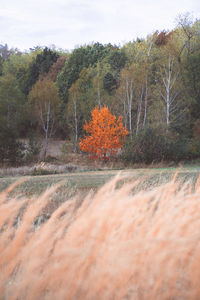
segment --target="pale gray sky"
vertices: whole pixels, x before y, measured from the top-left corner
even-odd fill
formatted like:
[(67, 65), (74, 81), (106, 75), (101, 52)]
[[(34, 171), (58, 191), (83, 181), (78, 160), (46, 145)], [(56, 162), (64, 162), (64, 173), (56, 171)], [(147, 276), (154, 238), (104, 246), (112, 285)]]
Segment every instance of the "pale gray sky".
[(131, 41), (139, 37), (145, 37), (156, 30), (171, 29), (175, 27), (175, 19), (177, 15), (189, 12), (193, 14), (194, 18), (200, 18), (200, 0), (97, 0), (14, 0), (0, 0), (0, 43), (6, 43), (11, 47), (16, 47), (22, 50), (37, 46), (49, 46), (53, 44), (58, 48), (69, 49), (73, 49), (75, 46), (98, 41), (102, 43), (124, 44), (126, 42)]

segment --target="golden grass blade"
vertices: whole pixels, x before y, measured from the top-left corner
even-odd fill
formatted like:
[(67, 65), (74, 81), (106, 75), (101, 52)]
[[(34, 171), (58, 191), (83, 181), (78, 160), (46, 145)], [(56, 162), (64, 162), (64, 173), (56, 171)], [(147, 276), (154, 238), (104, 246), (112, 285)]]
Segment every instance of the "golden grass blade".
[[(0, 233), (0, 294), (3, 299), (87, 299), (139, 299), (167, 299), (199, 299), (200, 293), (200, 220), (199, 216), (200, 208), (200, 200), (198, 188), (192, 193), (191, 186), (186, 184), (180, 187), (175, 178), (171, 182), (156, 188), (148, 192), (138, 192), (134, 190), (142, 181), (130, 181), (121, 185), (127, 178), (118, 176), (106, 184), (94, 194), (89, 194), (83, 202), (78, 202), (77, 198), (69, 199), (54, 211), (49, 219), (41, 227), (33, 228), (34, 220), (48, 202), (50, 196), (60, 185), (51, 188), (36, 199), (24, 199), (20, 206), (15, 198), (2, 203), (0, 209), (3, 213), (2, 229)], [(13, 226), (13, 220), (22, 207), (22, 203), (27, 205), (20, 223), (17, 227)]]

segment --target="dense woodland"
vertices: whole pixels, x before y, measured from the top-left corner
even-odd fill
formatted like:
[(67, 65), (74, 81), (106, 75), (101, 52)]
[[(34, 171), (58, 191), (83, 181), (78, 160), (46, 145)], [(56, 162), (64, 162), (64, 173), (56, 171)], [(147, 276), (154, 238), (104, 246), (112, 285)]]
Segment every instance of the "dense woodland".
[(46, 142), (44, 152), (45, 157), (49, 138), (73, 140), (74, 146), (74, 151), (80, 151), (78, 143), (85, 133), (83, 127), (85, 120), (89, 120), (93, 109), (97, 106), (101, 107), (107, 106), (116, 117), (123, 116), (123, 122), (129, 133), (120, 157), (127, 162), (141, 162), (150, 163), (156, 161), (178, 161), (199, 158), (200, 154), (200, 20), (191, 21), (189, 15), (185, 15), (178, 18), (176, 27), (171, 31), (157, 31), (143, 39), (139, 39), (127, 43), (123, 46), (95, 43), (78, 47), (71, 52), (45, 47), (36, 47), (26, 52), (22, 52), (17, 49), (9, 49), (7, 44), (0, 45), (0, 161), (9, 161), (13, 164), (24, 159), (24, 145), (18, 141), (25, 138), (29, 140), (29, 159), (37, 152), (36, 142), (39, 137), (43, 136)]

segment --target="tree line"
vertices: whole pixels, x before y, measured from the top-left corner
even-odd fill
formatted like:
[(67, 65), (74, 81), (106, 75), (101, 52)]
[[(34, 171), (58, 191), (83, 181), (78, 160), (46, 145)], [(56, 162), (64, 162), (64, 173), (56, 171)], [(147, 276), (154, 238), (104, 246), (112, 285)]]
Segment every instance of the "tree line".
[(126, 161), (149, 163), (153, 161), (168, 160), (180, 161), (186, 159), (199, 158), (200, 152), (200, 20), (191, 20), (189, 13), (178, 17), (176, 27), (171, 31), (157, 31), (143, 39), (138, 38), (121, 46), (107, 44), (95, 43), (78, 47), (71, 52), (45, 47), (36, 47), (28, 51), (22, 52), (17, 49), (9, 49), (8, 44), (0, 45), (0, 161), (11, 160), (15, 162), (21, 158), (23, 146), (18, 142), (20, 138), (29, 138), (34, 152), (34, 145), (33, 140), (42, 135), (45, 137), (44, 157), (47, 150), (49, 137), (53, 137), (73, 140), (74, 146), (74, 151), (79, 151), (79, 141), (84, 135), (83, 124), (90, 119), (91, 112), (96, 106), (100, 108), (106, 105), (116, 117), (123, 116), (123, 122), (129, 133), (121, 157)]

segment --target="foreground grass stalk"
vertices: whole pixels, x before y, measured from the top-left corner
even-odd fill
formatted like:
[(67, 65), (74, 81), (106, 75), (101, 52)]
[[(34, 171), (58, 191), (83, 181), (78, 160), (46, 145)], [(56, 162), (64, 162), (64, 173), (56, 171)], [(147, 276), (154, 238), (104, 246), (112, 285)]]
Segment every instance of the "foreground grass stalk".
[(58, 187), (52, 188), (36, 199), (27, 199), (7, 198), (8, 194), (16, 185), (1, 194), (0, 205), (0, 299), (89, 299), (199, 299), (200, 295), (200, 189), (198, 180), (194, 193), (189, 185), (180, 188), (174, 177), (173, 181), (148, 192), (133, 192), (139, 182), (120, 184), (121, 178), (116, 177), (99, 189), (95, 194), (91, 193), (81, 202), (78, 198), (70, 199), (63, 203), (46, 219), (38, 226), (34, 226), (34, 222), (48, 203), (50, 196)]

